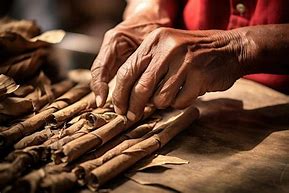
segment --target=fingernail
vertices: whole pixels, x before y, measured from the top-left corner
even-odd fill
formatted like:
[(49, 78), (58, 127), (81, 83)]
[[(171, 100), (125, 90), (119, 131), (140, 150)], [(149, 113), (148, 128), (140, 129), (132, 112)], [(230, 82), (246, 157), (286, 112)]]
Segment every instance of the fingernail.
[(96, 101), (97, 107), (100, 107), (102, 103), (102, 99), (98, 94), (96, 97)]
[(114, 105), (114, 111), (118, 114), (122, 114), (122, 112), (118, 107)]
[(127, 118), (131, 121), (135, 121), (136, 119), (136, 114), (130, 111), (128, 111), (127, 116)]

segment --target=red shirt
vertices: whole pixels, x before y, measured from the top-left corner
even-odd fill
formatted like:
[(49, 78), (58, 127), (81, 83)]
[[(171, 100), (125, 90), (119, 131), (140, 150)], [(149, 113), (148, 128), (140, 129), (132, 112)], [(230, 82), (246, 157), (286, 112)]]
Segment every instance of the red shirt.
[[(262, 24), (274, 24), (289, 23), (289, 0), (188, 0), (183, 11), (183, 18), (186, 29), (193, 30), (221, 29), (226, 30), (247, 26)], [(252, 75), (249, 75), (245, 77), (273, 88), (284, 92), (289, 93), (289, 75), (256, 74)]]

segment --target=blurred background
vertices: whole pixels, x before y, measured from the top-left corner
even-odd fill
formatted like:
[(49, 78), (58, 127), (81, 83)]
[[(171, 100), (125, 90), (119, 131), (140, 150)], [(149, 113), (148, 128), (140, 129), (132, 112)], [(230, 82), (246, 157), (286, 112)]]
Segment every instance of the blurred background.
[(64, 29), (67, 33), (62, 43), (56, 46), (54, 57), (60, 63), (64, 69), (79, 68), (90, 68), (92, 62), (100, 47), (104, 33), (109, 29), (113, 27), (122, 20), (122, 14), (126, 4), (125, 0), (84, 0), (82, 1), (76, 0), (0, 0), (0, 16), (2, 17), (6, 16), (18, 19), (27, 19), (36, 21), (43, 31), (54, 29)]

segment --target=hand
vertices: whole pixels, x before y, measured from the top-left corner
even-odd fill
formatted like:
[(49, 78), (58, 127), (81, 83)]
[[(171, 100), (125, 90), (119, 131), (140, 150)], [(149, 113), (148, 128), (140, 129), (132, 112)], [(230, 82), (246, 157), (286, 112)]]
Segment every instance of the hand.
[(170, 20), (167, 14), (157, 6), (163, 5), (160, 3), (156, 5), (154, 4), (158, 1), (149, 1), (147, 0), (143, 1), (139, 0), (137, 1), (133, 0), (127, 8), (125, 14), (125, 20), (114, 28), (110, 30), (105, 34), (103, 42), (99, 53), (92, 66), (91, 70), (92, 76), (91, 87), (94, 92), (96, 96), (96, 102), (98, 107), (102, 107), (105, 103), (108, 93), (108, 82), (114, 77), (116, 73), (119, 68), (126, 60), (137, 48), (143, 40), (148, 33), (159, 27), (163, 26), (167, 26), (170, 24)]
[(235, 81), (243, 75), (242, 63), (244, 56), (247, 52), (243, 44), (241, 35), (232, 31), (221, 31), (217, 30), (203, 31), (187, 31), (168, 28), (160, 28), (155, 30), (147, 36), (139, 47), (127, 60), (120, 68), (117, 73), (116, 86), (112, 97), (116, 112), (120, 114), (126, 114), (129, 120), (135, 120), (140, 118), (146, 104), (152, 102), (158, 108), (162, 109), (170, 106), (176, 108), (183, 108), (187, 107), (199, 96), (207, 92), (225, 90), (232, 86)]

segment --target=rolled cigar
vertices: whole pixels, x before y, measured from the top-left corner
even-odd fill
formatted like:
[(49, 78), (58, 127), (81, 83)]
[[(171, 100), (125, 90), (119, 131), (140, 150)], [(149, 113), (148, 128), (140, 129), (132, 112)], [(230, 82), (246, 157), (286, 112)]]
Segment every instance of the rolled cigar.
[(59, 135), (59, 138), (63, 138), (63, 137), (71, 135), (75, 133), (81, 129), (84, 125), (85, 124), (87, 124), (87, 120), (85, 119), (80, 119), (80, 120), (73, 124), (69, 127), (61, 131)]
[(16, 149), (22, 149), (29, 146), (40, 145), (45, 141), (50, 138), (53, 134), (50, 129), (44, 129), (44, 130), (37, 132), (36, 132), (31, 135), (29, 135), (25, 137), (15, 144), (14, 147)]
[(83, 185), (86, 183), (89, 172), (116, 156), (123, 152), (125, 150), (137, 143), (145, 139), (149, 136), (152, 136), (150, 135), (146, 135), (153, 129), (156, 124), (156, 122), (149, 122), (151, 123), (146, 123), (137, 127), (131, 131), (119, 137), (115, 140), (110, 143), (108, 143), (102, 147), (97, 151), (99, 155), (97, 158), (84, 162), (80, 164), (73, 169), (73, 171), (77, 177), (78, 181), (79, 184)]
[(29, 173), (23, 177), (16, 181), (15, 185), (13, 185), (11, 190), (7, 192), (14, 193), (36, 193), (38, 187), (41, 181), (45, 176), (46, 175), (44, 169), (41, 168), (41, 169), (36, 170)]
[(62, 122), (67, 120), (77, 114), (86, 109), (95, 107), (96, 103), (95, 102), (95, 97), (94, 93), (91, 92), (80, 100), (56, 112), (51, 115), (51, 122), (54, 123)]
[(63, 146), (71, 141), (73, 141), (73, 140), (78, 138), (88, 133), (89, 133), (92, 128), (92, 126), (86, 122), (85, 122), (80, 129), (81, 130), (76, 131), (76, 132), (69, 136), (64, 136), (66, 137), (60, 138), (58, 136), (58, 140), (57, 140), (50, 144), (48, 145), (50, 146), (52, 150), (58, 150), (62, 148), (62, 146)]
[(11, 163), (7, 164), (3, 167), (2, 168), (0, 164), (0, 188), (6, 185), (23, 174), (25, 172), (29, 170), (31, 166), (35, 165), (33, 164), (38, 164), (42, 162), (46, 162), (49, 158), (50, 156), (49, 149), (43, 146), (32, 146), (34, 147), (29, 147), (22, 150), (19, 150), (14, 153), (14, 161)]
[[(94, 131), (88, 133), (70, 142), (63, 146), (61, 150), (55, 152), (56, 156), (59, 157), (62, 162), (70, 162), (76, 159), (85, 153), (89, 151), (94, 148), (99, 147), (104, 143), (102, 142), (107, 142), (108, 140), (121, 132), (126, 127), (127, 123), (127, 119), (123, 116), (119, 115), (113, 120), (107, 124)], [(98, 132), (102, 134), (103, 139), (99, 136)], [(109, 134), (104, 133), (107, 131)], [(118, 130), (119, 128), (120, 132), (116, 130)], [(118, 133), (113, 133), (114, 131)], [(101, 132), (98, 131), (100, 130)]]
[(47, 55), (47, 50), (46, 50), (42, 48), (34, 51), (30, 53), (25, 53), (22, 57), (21, 55), (16, 57), (15, 59), (13, 58), (9, 60), (0, 66), (0, 73), (3, 74), (7, 75), (17, 80), (24, 80), (36, 74), (36, 73), (40, 67), (43, 63), (44, 59)]
[(15, 179), (21, 175), (26, 169), (27, 168), (22, 166), (25, 166), (31, 162), (31, 157), (30, 157), (26, 155), (20, 155), (11, 163), (1, 163), (0, 166), (0, 189), (7, 185), (14, 179)]
[[(136, 144), (124, 151), (120, 154), (106, 162), (102, 165), (91, 171), (91, 174), (89, 175), (88, 188), (94, 191), (98, 189), (102, 185), (119, 174), (127, 169), (141, 159), (159, 149), (166, 144), (175, 136), (190, 125), (199, 115), (198, 110), (194, 107), (191, 106), (184, 110), (178, 111), (174, 111), (171, 113), (172, 117), (162, 124), (160, 123), (156, 125), (154, 130), (159, 130), (160, 132)], [(178, 112), (178, 114), (175, 113)]]
[[(65, 80), (63, 81), (62, 81), (53, 85), (52, 84), (52, 89), (53, 97), (56, 98), (60, 97), (63, 94), (70, 89), (75, 85), (75, 83), (69, 80)], [(34, 109), (36, 112), (38, 111), (49, 102), (50, 99), (48, 95), (45, 95), (41, 97), (36, 101), (32, 101)]]
[(57, 111), (58, 110), (68, 106), (70, 104), (78, 100), (90, 91), (90, 89), (88, 85), (76, 85), (68, 91), (63, 95), (57, 99), (53, 103), (36, 115), (29, 118), (24, 121), (17, 124), (13, 126), (9, 129), (2, 132), (0, 132), (0, 148), (3, 147), (11, 145), (25, 136), (32, 134), (44, 125), (46, 121), (46, 118), (50, 116), (52, 113)]
[(38, 192), (38, 189), (42, 180), (47, 176), (49, 175), (58, 174), (64, 172), (66, 169), (64, 165), (55, 165), (50, 163), (39, 169), (31, 171), (31, 172), (17, 180), (15, 184), (13, 185), (11, 190), (8, 192), (15, 193), (34, 193)]
[[(62, 162), (70, 162), (78, 158), (85, 153), (93, 149), (99, 148), (99, 147), (107, 142), (114, 137), (123, 132), (132, 126), (136, 122), (128, 121), (127, 118), (121, 115), (118, 115), (117, 117), (105, 125), (76, 139), (70, 142), (63, 146), (64, 147), (60, 150), (55, 152), (55, 156), (59, 158)], [(155, 109), (152, 107), (146, 107), (144, 112), (144, 116), (142, 117), (146, 118), (153, 113)]]

